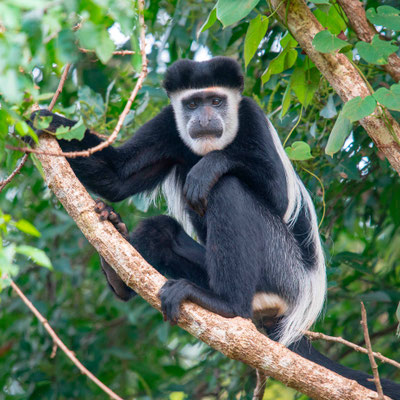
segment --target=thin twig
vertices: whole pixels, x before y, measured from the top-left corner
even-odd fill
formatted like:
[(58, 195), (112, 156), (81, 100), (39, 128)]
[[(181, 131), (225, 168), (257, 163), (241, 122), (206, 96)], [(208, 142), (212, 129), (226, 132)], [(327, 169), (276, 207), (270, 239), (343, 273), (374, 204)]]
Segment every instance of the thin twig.
[(28, 158), (29, 154), (25, 153), (20, 162), (11, 174), (4, 180), (0, 181), (0, 193), (6, 185), (12, 181), (14, 177), (18, 174), (26, 162)]
[[(373, 340), (389, 333), (395, 332), (398, 325), (397, 323), (390, 325), (379, 331), (375, 331), (374, 333), (370, 335), (370, 339)], [(340, 355), (341, 358), (345, 357), (352, 352), (352, 348), (348, 348), (341, 354)], [(356, 343), (356, 345), (360, 346), (364, 346), (365, 340), (363, 339)], [(392, 364), (395, 366), (400, 369), (400, 364), (395, 361), (393, 362), (396, 364)], [(377, 358), (376, 355), (381, 353), (374, 353), (375, 358)]]
[[(113, 52), (113, 55), (131, 55), (135, 54), (135, 51), (129, 50), (118, 50)], [(80, 51), (84, 53), (94, 53), (95, 51), (96, 50), (92, 50), (83, 48), (79, 48), (79, 52)]]
[(116, 394), (109, 388), (105, 385), (85, 367), (83, 365), (76, 357), (72, 351), (64, 344), (51, 327), (47, 320), (43, 317), (41, 313), (37, 310), (31, 302), (24, 294), (18, 286), (11, 280), (10, 282), (13, 289), (22, 300), (37, 318), (41, 324), (42, 324), (53, 340), (53, 341), (67, 356), (76, 366), (80, 371), (81, 373), (85, 375), (91, 380), (114, 400), (124, 400)]
[(384, 400), (384, 396), (383, 391), (381, 384), (377, 365), (374, 356), (369, 335), (367, 321), (367, 316), (365, 307), (363, 302), (361, 302), (361, 318), (362, 316), (361, 324), (363, 327), (364, 336), (367, 349), (368, 349), (368, 355), (372, 369), (374, 378), (373, 378), (377, 391), (379, 400)]
[(66, 64), (60, 80), (59, 84), (55, 93), (48, 108), (49, 111), (52, 111), (57, 100), (62, 91), (68, 74), (71, 66), (71, 64)]
[[(311, 340), (324, 340), (330, 342), (334, 342), (342, 344), (349, 347), (354, 350), (361, 353), (368, 354), (368, 350), (367, 349), (356, 344), (346, 340), (341, 337), (337, 337), (331, 336), (318, 332), (305, 331), (305, 333), (309, 338)], [(373, 352), (374, 357), (380, 359), (382, 362), (390, 364), (400, 369), (400, 363), (384, 356), (378, 352)]]
[(135, 86), (128, 100), (122, 113), (121, 113), (116, 126), (114, 130), (107, 140), (93, 147), (86, 150), (73, 152), (54, 152), (42, 151), (26, 147), (21, 148), (8, 145), (5, 146), (9, 149), (31, 153), (53, 156), (73, 158), (80, 157), (88, 157), (98, 151), (102, 150), (112, 144), (116, 139), (125, 119), (131, 108), (132, 104), (136, 97), (138, 92), (141, 88), (148, 72), (147, 65), (148, 62), (145, 49), (146, 48), (145, 35), (144, 8), (144, 0), (138, 0), (139, 22), (141, 28), (140, 33), (140, 51), (142, 59), (142, 65), (140, 74)]
[(253, 393), (253, 397), (252, 400), (262, 400), (264, 396), (265, 391), (266, 383), (268, 379), (268, 375), (263, 371), (262, 371), (258, 369), (256, 371), (257, 382), (256, 380), (256, 387)]

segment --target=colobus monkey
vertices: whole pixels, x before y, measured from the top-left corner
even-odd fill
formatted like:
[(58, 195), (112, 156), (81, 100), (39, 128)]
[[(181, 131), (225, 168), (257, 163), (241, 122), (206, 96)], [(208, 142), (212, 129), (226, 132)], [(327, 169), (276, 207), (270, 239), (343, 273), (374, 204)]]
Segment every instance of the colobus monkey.
[[(160, 189), (167, 200), (169, 215), (145, 219), (130, 236), (118, 215), (101, 201), (95, 206), (102, 217), (110, 220), (151, 265), (170, 278), (160, 292), (163, 313), (166, 319), (176, 323), (182, 301), (189, 300), (225, 317), (239, 316), (261, 322), (275, 340), (345, 376), (355, 379), (364, 386), (375, 389), (368, 375), (335, 364), (310, 347), (301, 334), (315, 322), (323, 306), (326, 289), (325, 261), (319, 237), (316, 214), (310, 196), (294, 170), (272, 125), (256, 103), (242, 94), (244, 79), (238, 63), (229, 58), (219, 57), (203, 62), (179, 60), (167, 69), (164, 87), (171, 101), (157, 116), (145, 124), (120, 148), (109, 147), (86, 158), (68, 159), (77, 176), (86, 187), (109, 201), (119, 201), (137, 193), (144, 193), (154, 198)], [(126, 301), (135, 294), (103, 259), (102, 266), (110, 286), (118, 297)], [(87, 130), (83, 141), (59, 141), (63, 151), (83, 150), (99, 144), (102, 140)], [(385, 393), (400, 400), (400, 386), (384, 380)], [(72, 126), (74, 122), (55, 115), (49, 129), (54, 131), (59, 126)], [(40, 115), (54, 115), (42, 110)], [(196, 234), (198, 242), (191, 238), (192, 233)]]

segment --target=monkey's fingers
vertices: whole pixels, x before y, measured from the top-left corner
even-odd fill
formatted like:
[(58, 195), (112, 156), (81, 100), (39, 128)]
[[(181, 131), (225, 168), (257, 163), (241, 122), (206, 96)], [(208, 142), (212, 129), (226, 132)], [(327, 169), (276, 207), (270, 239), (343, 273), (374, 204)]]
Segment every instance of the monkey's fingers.
[(96, 204), (95, 205), (94, 209), (96, 213), (100, 214), (107, 206), (105, 202), (102, 199), (98, 198), (95, 201)]

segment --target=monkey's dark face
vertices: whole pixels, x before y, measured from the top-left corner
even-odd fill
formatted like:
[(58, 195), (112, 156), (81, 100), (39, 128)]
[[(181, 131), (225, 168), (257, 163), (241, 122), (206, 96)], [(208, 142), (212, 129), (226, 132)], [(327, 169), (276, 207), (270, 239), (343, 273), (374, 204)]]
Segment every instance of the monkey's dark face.
[(227, 96), (216, 92), (211, 92), (203, 91), (184, 98), (181, 100), (183, 111), (188, 133), (192, 139), (209, 139), (222, 137), (223, 132), (223, 121), (226, 117), (227, 105)]
[(221, 150), (233, 141), (236, 135), (238, 128), (238, 107), (240, 102), (241, 96), (239, 91), (234, 89), (218, 87), (200, 89), (189, 89), (171, 94), (171, 99), (179, 132), (182, 139), (191, 149), (196, 154), (203, 155), (214, 150)]

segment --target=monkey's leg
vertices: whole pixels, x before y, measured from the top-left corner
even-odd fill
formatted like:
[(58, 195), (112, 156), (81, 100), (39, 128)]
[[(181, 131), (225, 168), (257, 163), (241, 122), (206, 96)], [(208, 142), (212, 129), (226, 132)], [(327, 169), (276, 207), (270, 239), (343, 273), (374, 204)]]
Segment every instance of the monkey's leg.
[[(109, 220), (116, 228), (121, 233), (123, 237), (129, 241), (149, 263), (161, 273), (173, 278), (185, 278), (202, 287), (207, 287), (208, 280), (204, 268), (205, 248), (192, 239), (175, 220), (170, 217), (163, 215), (146, 219), (140, 223), (135, 231), (129, 237), (127, 227), (122, 221), (120, 217), (112, 208), (108, 206), (101, 200), (97, 200), (95, 209), (102, 220)], [(134, 296), (135, 292), (126, 285), (107, 262), (101, 257), (101, 262), (103, 271), (111, 288), (118, 297), (125, 301)]]
[(256, 288), (260, 278), (260, 269), (265, 261), (263, 257), (265, 245), (263, 216), (257, 201), (237, 178), (230, 176), (223, 176), (210, 193), (209, 204), (205, 217), (207, 225), (206, 256), (205, 266), (209, 280), (209, 288), (199, 287), (187, 279), (169, 280), (160, 291), (163, 313), (173, 324), (178, 318), (180, 304), (185, 300), (189, 300), (211, 311), (226, 317), (241, 316), (245, 318), (250, 318), (252, 314), (252, 302)]
[(200, 287), (208, 288), (208, 279), (205, 268), (205, 248), (190, 237), (186, 233), (177, 221), (168, 216), (160, 215), (161, 216), (151, 217), (142, 221), (131, 235), (129, 241), (148, 262), (161, 273), (171, 278), (178, 279), (182, 278), (187, 279)]

